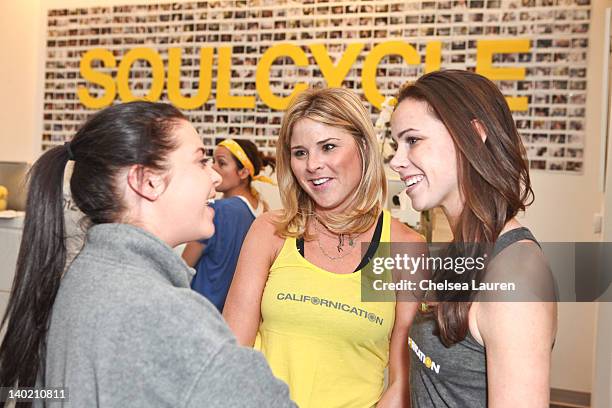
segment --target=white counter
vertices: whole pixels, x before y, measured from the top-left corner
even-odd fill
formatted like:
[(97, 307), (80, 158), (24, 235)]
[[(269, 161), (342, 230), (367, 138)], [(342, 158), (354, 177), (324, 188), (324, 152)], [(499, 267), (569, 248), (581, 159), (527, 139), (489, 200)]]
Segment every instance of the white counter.
[(21, 217), (9, 219), (0, 219), (0, 316), (4, 316), (4, 314), (8, 300), (14, 276), (21, 238), (24, 218)]

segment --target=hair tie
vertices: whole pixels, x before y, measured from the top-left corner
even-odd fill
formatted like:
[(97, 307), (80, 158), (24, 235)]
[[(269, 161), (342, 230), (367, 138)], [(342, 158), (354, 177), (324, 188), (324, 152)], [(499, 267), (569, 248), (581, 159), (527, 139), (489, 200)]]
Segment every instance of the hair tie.
[(72, 143), (68, 142), (65, 142), (64, 144), (64, 148), (65, 148), (68, 154), (68, 159), (69, 161), (72, 160), (74, 161), (74, 155), (71, 148), (70, 144)]

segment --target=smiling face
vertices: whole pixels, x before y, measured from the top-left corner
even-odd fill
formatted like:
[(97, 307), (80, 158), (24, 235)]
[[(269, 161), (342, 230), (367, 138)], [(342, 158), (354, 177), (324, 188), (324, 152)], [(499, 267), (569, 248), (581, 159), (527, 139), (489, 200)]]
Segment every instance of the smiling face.
[[(225, 146), (217, 146), (214, 153), (214, 161), (213, 168), (222, 178), (221, 184), (215, 189), (220, 192), (225, 193), (240, 186), (241, 184), (247, 178), (241, 178), (239, 173), (241, 169), (239, 169), (235, 159), (230, 151)], [(248, 178), (248, 172), (246, 172), (247, 176)]]
[(407, 187), (406, 192), (412, 202), (412, 207), (418, 211), (426, 210), (440, 205), (448, 215), (455, 216), (460, 214), (463, 206), (459, 189), (457, 157), (454, 143), (450, 134), (445, 126), (431, 111), (429, 105), (425, 102), (412, 99), (405, 99), (399, 104), (391, 118), (392, 134), (398, 145), (398, 149), (390, 164), (391, 168), (399, 173), (401, 179), (405, 182)]
[(315, 208), (320, 212), (341, 212), (348, 199), (358, 187), (361, 180), (362, 170), (362, 159), (354, 137), (346, 131), (317, 122), (307, 118), (299, 120), (293, 127), (290, 146), (291, 152), (291, 169), (301, 188), (308, 194), (315, 204)]
[(168, 155), (169, 175), (169, 181), (167, 187), (161, 196), (164, 213), (168, 214), (166, 228), (173, 231), (171, 235), (179, 243), (199, 239), (208, 238), (214, 234), (213, 216), (214, 212), (207, 204), (207, 200), (215, 196), (215, 187), (221, 183), (221, 177), (211, 168), (210, 159), (206, 155), (201, 139), (191, 124), (186, 121), (182, 121), (174, 128), (173, 135), (178, 139), (178, 148)]

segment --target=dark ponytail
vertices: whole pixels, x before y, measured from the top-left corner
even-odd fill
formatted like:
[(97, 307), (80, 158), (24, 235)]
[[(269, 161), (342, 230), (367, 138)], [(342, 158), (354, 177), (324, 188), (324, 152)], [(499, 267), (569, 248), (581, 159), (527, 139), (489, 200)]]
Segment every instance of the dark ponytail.
[(262, 154), (264, 153), (260, 153), (260, 157), (262, 161), (262, 168), (264, 168), (268, 166), (274, 171), (276, 167), (276, 160), (273, 156), (267, 155)]
[(44, 334), (66, 261), (66, 247), (63, 239), (65, 227), (63, 209), (63, 181), (64, 169), (69, 157), (67, 149), (62, 146), (53, 148), (41, 156), (32, 167), (28, 175), (29, 185), (23, 233), (10, 300), (1, 325), (7, 325), (6, 333), (0, 349), (0, 375), (2, 387), (11, 387), (18, 381), (21, 387), (34, 387), (39, 362), (45, 354)]
[(0, 327), (7, 327), (0, 349), (0, 387), (34, 387), (39, 370), (43, 375), (46, 352), (46, 336), (53, 304), (59, 288), (66, 261), (65, 225), (63, 207), (63, 180), (64, 170), (69, 159), (74, 159), (75, 163), (70, 182), (71, 193), (75, 203), (93, 224), (120, 222), (124, 209), (116, 183), (117, 173), (133, 164), (164, 171), (166, 156), (178, 146), (170, 131), (185, 117), (178, 110), (167, 104), (144, 102), (133, 102), (111, 106), (93, 115), (77, 133), (71, 143), (48, 150), (36, 161), (28, 175), (28, 194), (23, 232), (10, 299)]

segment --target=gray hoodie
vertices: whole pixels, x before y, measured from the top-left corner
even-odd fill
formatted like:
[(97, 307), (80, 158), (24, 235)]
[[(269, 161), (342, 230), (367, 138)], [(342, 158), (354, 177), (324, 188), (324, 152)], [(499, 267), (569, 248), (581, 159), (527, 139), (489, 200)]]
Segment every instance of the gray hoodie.
[(69, 397), (66, 406), (81, 407), (294, 407), (285, 384), (274, 377), (261, 354), (249, 348), (238, 346), (234, 337), (213, 305), (189, 287), (193, 272), (172, 249), (156, 237), (141, 229), (127, 224), (103, 224), (94, 226), (89, 230), (84, 248), (66, 272), (54, 303), (47, 341), (46, 370), (38, 382), (46, 387), (67, 387)]

